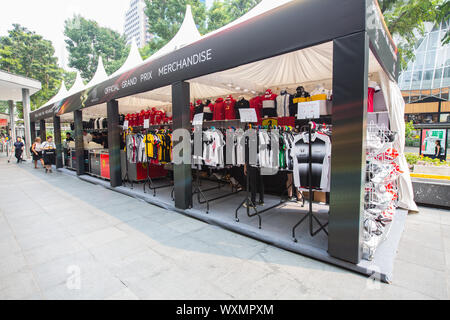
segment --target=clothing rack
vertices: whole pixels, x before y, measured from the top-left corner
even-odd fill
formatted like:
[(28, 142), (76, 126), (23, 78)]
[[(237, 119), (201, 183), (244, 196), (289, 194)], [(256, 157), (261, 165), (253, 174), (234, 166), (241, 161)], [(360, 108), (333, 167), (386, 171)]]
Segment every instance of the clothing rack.
[[(149, 190), (153, 190), (153, 196), (156, 197), (156, 190), (171, 187), (175, 185), (173, 183), (167, 184), (160, 186), (155, 186), (153, 182), (153, 180), (150, 176), (150, 161), (148, 155), (147, 158), (147, 177), (144, 183), (143, 188), (144, 193), (146, 193), (146, 186), (148, 183), (148, 188)], [(146, 139), (146, 148), (145, 152), (147, 152), (148, 148), (148, 143), (149, 145), (148, 139)], [(145, 129), (145, 135), (147, 136), (151, 130), (147, 129), (146, 131)]]
[[(258, 225), (260, 230), (262, 227), (262, 221), (261, 214), (265, 213), (278, 207), (279, 207), (289, 201), (284, 198), (285, 193), (287, 193), (289, 189), (292, 185), (288, 187), (281, 197), (280, 202), (261, 211), (258, 210), (255, 203), (252, 201), (250, 193), (250, 174), (247, 168), (246, 183), (246, 196), (245, 198), (238, 207), (235, 212), (235, 218), (236, 222), (240, 222), (239, 216), (239, 212), (242, 207), (247, 203), (246, 210), (247, 216), (251, 218), (257, 216), (258, 218)], [(249, 168), (249, 157), (246, 156), (245, 159), (246, 167)], [(246, 144), (249, 145), (249, 137), (246, 137)], [(254, 212), (255, 213), (250, 213), (250, 204)], [(304, 207), (304, 201), (303, 204)]]
[(212, 190), (221, 189), (220, 180), (219, 182), (219, 186), (203, 190), (201, 188), (200, 178), (200, 174), (199, 174), (201, 165), (197, 165), (197, 169), (196, 180), (194, 183), (194, 189), (192, 193), (192, 195), (197, 194), (197, 200), (199, 204), (206, 204), (207, 206), (206, 214), (209, 214), (210, 204), (210, 202), (212, 202), (229, 197), (230, 196), (237, 194), (241, 192), (241, 190), (237, 190), (233, 185), (232, 187), (232, 191), (229, 193), (212, 198), (208, 199), (205, 194), (205, 192), (212, 191)]
[[(309, 139), (309, 155), (308, 159), (309, 165), (308, 181), (309, 187), (309, 209), (306, 215), (294, 226), (292, 230), (292, 234), (294, 242), (298, 242), (296, 235), (296, 230), (302, 223), (308, 219), (309, 223), (309, 232), (312, 237), (316, 236), (320, 231), (324, 231), (328, 236), (328, 232), (325, 228), (328, 226), (328, 222), (323, 225), (319, 220), (313, 213), (313, 193), (314, 191), (312, 185), (312, 143), (312, 127), (316, 125), (314, 122), (310, 122), (307, 126), (303, 126), (302, 129), (307, 127), (308, 131)], [(319, 226), (319, 228), (314, 231), (314, 219)]]

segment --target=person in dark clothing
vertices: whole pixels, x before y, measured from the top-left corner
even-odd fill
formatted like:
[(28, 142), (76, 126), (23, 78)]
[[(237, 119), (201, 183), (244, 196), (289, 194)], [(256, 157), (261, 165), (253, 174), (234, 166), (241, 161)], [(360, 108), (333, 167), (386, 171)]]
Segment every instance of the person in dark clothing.
[(17, 137), (17, 139), (15, 143), (14, 142), (15, 152), (15, 156), (17, 159), (17, 163), (21, 163), (20, 162), (24, 160), (22, 160), (22, 156), (24, 149), (24, 143), (23, 143), (21, 138), (19, 137)]
[(66, 133), (66, 142), (68, 143), (72, 141), (73, 141), (75, 140), (71, 137), (71, 133)]
[(442, 147), (440, 141), (441, 140), (438, 140), (434, 143), (436, 144), (435, 148), (435, 152), (434, 157), (436, 159), (441, 159)]

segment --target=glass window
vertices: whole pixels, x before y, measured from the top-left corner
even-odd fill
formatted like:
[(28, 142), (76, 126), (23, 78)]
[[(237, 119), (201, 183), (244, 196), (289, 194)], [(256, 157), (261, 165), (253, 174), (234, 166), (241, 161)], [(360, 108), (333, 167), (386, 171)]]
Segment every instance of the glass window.
[(442, 83), (442, 87), (450, 86), (450, 67), (446, 67), (444, 71), (443, 79)]
[(433, 68), (435, 67), (436, 51), (435, 50), (427, 52), (425, 64), (425, 68), (428, 69)]
[[(415, 70), (422, 70), (424, 66), (424, 63), (425, 53), (417, 53), (415, 63)], [(411, 65), (412, 67), (412, 64)]]
[(433, 71), (435, 70), (425, 70), (423, 74), (423, 79), (422, 83), (421, 88), (426, 89), (431, 89), (432, 82), (433, 78)]
[(421, 71), (415, 71), (412, 75), (412, 89), (419, 89), (420, 87), (423, 72)]
[(441, 114), (440, 117), (440, 121), (441, 123), (450, 122), (450, 113), (444, 113), (446, 114)]
[(435, 32), (431, 32), (429, 36), (428, 48), (426, 49), (429, 50), (436, 49), (438, 46), (440, 42), (440, 40), (439, 31), (433, 31)]
[(445, 60), (445, 66), (450, 66), (450, 45), (448, 45), (446, 51), (447, 52)]
[(440, 69), (436, 69), (435, 72), (433, 86), (433, 88), (440, 88), (441, 84), (442, 77), (443, 71), (443, 70), (441, 67)]
[(445, 65), (446, 53), (446, 49), (444, 48), (437, 50), (436, 67), (437, 68), (444, 67)]
[(417, 50), (418, 52), (422, 52), (426, 51), (426, 47), (428, 38), (426, 37), (422, 39), (420, 44)]

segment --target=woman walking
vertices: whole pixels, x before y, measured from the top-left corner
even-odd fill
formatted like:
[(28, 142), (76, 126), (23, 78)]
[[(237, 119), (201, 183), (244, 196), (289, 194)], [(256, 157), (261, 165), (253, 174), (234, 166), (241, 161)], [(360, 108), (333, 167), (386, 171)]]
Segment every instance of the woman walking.
[(41, 139), (38, 137), (37, 137), (34, 142), (32, 146), (32, 153), (34, 164), (35, 169), (37, 169), (37, 164), (39, 160), (44, 168), (45, 167), (42, 154), (42, 148)]
[(55, 164), (56, 156), (56, 146), (53, 140), (52, 136), (48, 136), (46, 142), (42, 143), (41, 147), (43, 151), (44, 165), (45, 165), (46, 173), (52, 173), (52, 165)]

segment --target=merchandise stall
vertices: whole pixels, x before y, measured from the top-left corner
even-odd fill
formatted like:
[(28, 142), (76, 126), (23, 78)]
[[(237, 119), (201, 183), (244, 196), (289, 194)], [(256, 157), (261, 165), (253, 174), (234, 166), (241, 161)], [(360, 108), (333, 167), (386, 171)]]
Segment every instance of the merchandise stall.
[[(376, 1), (342, 0), (264, 1), (238, 20), (203, 37), (198, 33), (189, 6), (180, 30), (171, 42), (145, 61), (129, 58), (120, 70), (106, 79), (59, 100), (49, 111), (47, 106), (30, 117), (32, 122), (48, 117), (58, 118), (73, 114), (76, 143), (75, 153), (80, 156), (82, 121), (85, 116), (108, 119), (108, 152), (98, 151), (93, 159), (96, 174), (109, 170), (110, 186), (120, 191), (299, 253), (370, 275), (377, 271), (383, 281), (390, 281), (393, 262), (407, 211), (417, 209), (412, 199), (412, 187), (404, 154), (403, 99), (396, 83), (398, 72), (397, 50), (388, 32)], [(156, 193), (148, 168), (150, 163), (173, 173), (174, 186), (162, 184), (159, 199), (143, 196), (138, 187), (125, 183), (130, 180), (130, 163), (148, 165), (142, 175)], [(251, 139), (237, 137), (243, 131), (256, 133), (254, 154)], [(98, 156), (108, 157), (108, 166), (98, 168)], [(218, 186), (201, 179), (205, 174), (218, 179)], [(292, 198), (298, 190), (300, 203), (286, 200), (285, 192)], [(255, 193), (263, 197), (264, 206), (256, 202)], [(200, 147), (197, 151), (196, 132), (200, 132)], [(282, 197), (268, 190), (275, 185)], [(84, 170), (77, 165), (77, 174), (84, 175)], [(223, 187), (223, 181), (239, 181)], [(139, 100), (146, 99), (145, 103), (126, 103)], [(176, 161), (178, 154), (186, 161)]]

